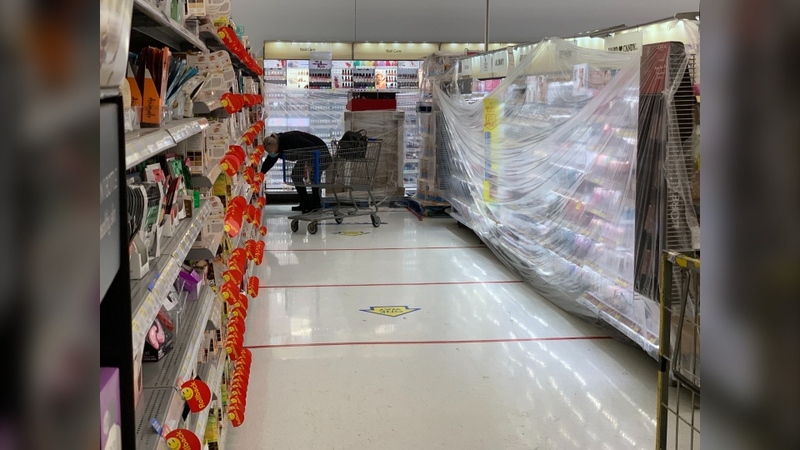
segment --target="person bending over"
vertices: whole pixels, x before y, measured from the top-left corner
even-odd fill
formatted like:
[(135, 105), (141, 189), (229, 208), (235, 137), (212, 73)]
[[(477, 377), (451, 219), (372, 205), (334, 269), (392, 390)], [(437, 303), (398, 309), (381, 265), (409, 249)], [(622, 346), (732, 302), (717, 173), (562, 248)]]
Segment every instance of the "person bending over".
[(331, 163), (331, 157), (327, 145), (320, 137), (304, 132), (296, 130), (280, 133), (273, 133), (265, 139), (264, 146), (268, 156), (264, 161), (260, 169), (261, 173), (265, 173), (271, 169), (282, 155), (289, 161), (296, 161), (290, 175), (300, 199), (300, 205), (292, 208), (293, 211), (309, 212), (315, 209), (321, 208), (320, 188), (312, 187), (312, 196), (308, 194), (304, 179), (305, 172), (313, 172), (314, 151), (320, 151), (319, 173), (321, 174)]

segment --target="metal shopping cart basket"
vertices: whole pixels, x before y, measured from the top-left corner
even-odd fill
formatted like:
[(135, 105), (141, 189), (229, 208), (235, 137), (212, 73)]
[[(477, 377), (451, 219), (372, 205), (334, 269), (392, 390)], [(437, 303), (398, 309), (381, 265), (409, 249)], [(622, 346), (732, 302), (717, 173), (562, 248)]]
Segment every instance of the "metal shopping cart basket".
[(700, 448), (700, 301), (699, 289), (700, 265), (699, 255), (694, 252), (681, 253), (673, 251), (665, 251), (662, 255), (660, 300), (661, 312), (659, 354), (657, 429), (656, 440), (656, 450), (678, 449), (695, 450)]
[[(374, 200), (371, 192), (378, 166), (383, 140), (377, 139), (369, 139), (365, 146), (340, 146), (338, 141), (333, 141), (329, 149), (314, 148), (294, 150), (284, 154), (284, 182), (291, 185), (324, 190), (326, 195), (334, 197), (332, 205), (306, 213), (289, 216), (292, 232), (298, 232), (300, 220), (308, 222), (307, 230), (311, 235), (317, 232), (319, 222), (332, 219), (341, 224), (346, 217), (370, 215), (373, 227), (379, 227), (382, 219), (377, 215), (378, 205)], [(367, 193), (368, 201), (364, 207), (353, 196), (353, 192)]]

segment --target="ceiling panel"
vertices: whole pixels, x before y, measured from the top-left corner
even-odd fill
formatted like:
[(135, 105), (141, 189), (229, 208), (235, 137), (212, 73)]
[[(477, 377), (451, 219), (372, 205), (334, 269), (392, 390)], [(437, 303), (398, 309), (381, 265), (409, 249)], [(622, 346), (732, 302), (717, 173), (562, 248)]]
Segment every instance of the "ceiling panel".
[[(483, 42), (485, 0), (232, 0), (232, 15), (235, 22), (244, 26), (254, 48), (263, 48), (258, 44), (266, 40), (325, 41), (384, 41)], [(604, 28), (621, 24), (633, 25), (670, 16), (678, 12), (699, 10), (699, 0), (490, 0), (490, 42), (534, 42), (546, 37), (573, 35), (583, 31)]]

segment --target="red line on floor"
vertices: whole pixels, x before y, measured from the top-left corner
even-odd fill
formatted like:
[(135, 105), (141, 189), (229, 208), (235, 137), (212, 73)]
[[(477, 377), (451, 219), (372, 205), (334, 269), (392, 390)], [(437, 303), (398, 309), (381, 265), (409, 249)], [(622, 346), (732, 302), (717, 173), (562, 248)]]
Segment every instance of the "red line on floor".
[(337, 251), (379, 251), (408, 250), (436, 250), (459, 249), (464, 249), (487, 248), (485, 245), (469, 245), (467, 246), (444, 246), (412, 247), (386, 247), (364, 248), (331, 248), (309, 249), (271, 249), (265, 250), (271, 252), (314, 252)]
[(423, 217), (411, 208), (410, 207), (406, 207), (407, 210), (415, 216), (417, 217), (418, 221), (423, 221)]
[(312, 343), (282, 344), (272, 344), (244, 346), (249, 349), (263, 349), (280, 348), (303, 347), (344, 346), (392, 345), (421, 345), (444, 344), (465, 344), (498, 343), (531, 342), (558, 341), (599, 340), (612, 339), (610, 336), (567, 336), (565, 337), (546, 337), (491, 339), (459, 340), (440, 340), (418, 341), (376, 341), (372, 342), (366, 341), (338, 342)]
[(327, 284), (305, 285), (263, 285), (258, 287), (261, 289), (275, 289), (298, 288), (322, 288), (345, 287), (376, 287), (399, 286), (420, 286), (443, 285), (467, 285), (500, 284), (520, 284), (525, 282), (518, 280), (498, 280), (496, 281), (463, 281), (441, 282), (420, 282), (398, 283), (374, 283), (352, 284)]

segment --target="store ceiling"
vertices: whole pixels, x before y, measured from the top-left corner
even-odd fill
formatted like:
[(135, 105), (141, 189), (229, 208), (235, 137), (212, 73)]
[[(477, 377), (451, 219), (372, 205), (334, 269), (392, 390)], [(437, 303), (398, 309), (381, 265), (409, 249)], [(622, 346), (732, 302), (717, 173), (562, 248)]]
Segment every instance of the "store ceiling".
[[(326, 41), (382, 41), (483, 42), (486, 0), (232, 0), (232, 18), (238, 24), (244, 26), (254, 48), (262, 48), (259, 44), (265, 40)], [(622, 24), (633, 25), (672, 16), (678, 12), (699, 10), (699, 0), (490, 0), (490, 42), (531, 42), (552, 36), (568, 36), (589, 30), (600, 29)]]

